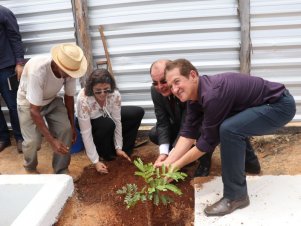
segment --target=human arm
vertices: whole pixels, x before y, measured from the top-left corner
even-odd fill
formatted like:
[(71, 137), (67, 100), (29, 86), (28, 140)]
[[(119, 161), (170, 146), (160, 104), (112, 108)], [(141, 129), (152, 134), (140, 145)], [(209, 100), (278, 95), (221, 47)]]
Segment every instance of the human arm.
[[(96, 147), (93, 140), (92, 130), (91, 119), (91, 114), (92, 110), (88, 100), (89, 97), (84, 94), (84, 89), (83, 89), (78, 92), (76, 107), (77, 115), (78, 122), (83, 141), (87, 156), (93, 164), (95, 164), (100, 161), (99, 160), (99, 156), (97, 152)], [(94, 101), (90, 103), (92, 104), (96, 103), (95, 98)]]
[(156, 164), (157, 164), (163, 161), (168, 157), (169, 151), (169, 146), (171, 145), (167, 144), (162, 144), (160, 145), (159, 146), (159, 155), (156, 160), (155, 163)]
[(177, 160), (171, 164), (173, 169), (180, 169), (185, 166), (192, 162), (196, 161), (198, 159), (206, 153), (201, 151), (195, 146), (192, 147), (192, 148), (187, 151), (184, 155)]
[[(175, 96), (175, 106), (174, 111), (175, 109), (174, 116), (174, 122), (175, 124), (173, 126), (174, 133), (177, 133), (177, 136), (173, 143), (174, 146), (178, 140), (180, 136), (179, 131), (181, 129), (181, 125), (182, 125), (185, 119), (186, 113), (186, 102), (184, 103), (180, 102)], [(163, 161), (167, 158), (169, 154), (169, 150), (170, 146), (169, 144), (161, 144), (159, 147), (160, 154), (155, 162), (155, 164), (159, 164), (158, 163)]]
[(77, 136), (77, 135), (75, 127), (74, 112), (74, 98), (73, 96), (69, 96), (65, 94), (64, 97), (64, 101), (67, 111), (68, 116), (70, 123), (72, 131), (72, 144), (74, 144), (76, 140)]
[(97, 171), (97, 172), (107, 174), (108, 172), (108, 168), (103, 162), (97, 161), (99, 162), (95, 163), (95, 167)]
[(154, 164), (156, 166), (162, 164), (160, 163), (164, 161), (168, 158), (168, 154), (159, 154), (159, 155), (156, 160)]
[(69, 147), (68, 147), (61, 141), (53, 137), (45, 123), (45, 122), (40, 112), (41, 111), (41, 107), (33, 104), (30, 104), (30, 113), (33, 120), (36, 125), (41, 133), (50, 144), (52, 148), (53, 151), (59, 154), (67, 154), (69, 150)]
[(165, 105), (166, 105), (164, 97), (159, 93), (156, 91), (154, 87), (151, 87), (151, 95), (154, 106), (155, 113), (157, 122), (156, 125), (156, 129), (158, 137), (159, 149), (159, 155), (156, 160), (154, 164), (159, 165), (168, 158), (170, 143), (171, 142), (170, 133), (171, 128), (169, 116)]
[(15, 71), (17, 75), (18, 81), (22, 78), (21, 77), (24, 67), (22, 64), (16, 64), (15, 69)]
[(88, 98), (84, 93), (84, 89), (82, 89), (79, 93), (77, 97), (77, 105), (76, 103), (77, 111), (77, 116), (80, 129), (87, 156), (94, 165), (96, 169), (99, 173), (108, 173), (108, 167), (102, 162), (101, 162), (94, 143), (93, 138), (92, 131), (91, 118), (90, 116), (91, 112), (91, 108), (89, 104)]
[(164, 161), (156, 163), (155, 164), (156, 167), (159, 167), (164, 164), (165, 166), (172, 164), (185, 155), (185, 153), (189, 151), (192, 145), (194, 144), (195, 140), (193, 139), (188, 138), (180, 136), (177, 142), (175, 147), (172, 150), (169, 155)]
[(81, 133), (86, 152), (87, 155), (90, 160), (94, 165), (96, 169), (99, 173), (108, 173), (108, 167), (102, 162), (101, 162), (94, 143), (93, 138), (92, 131), (92, 127), (89, 118), (88, 120), (78, 117), (78, 120)]
[(163, 154), (168, 155), (170, 143), (171, 142), (170, 133), (171, 127), (170, 120), (170, 116), (167, 110), (166, 106), (167, 102), (163, 96), (155, 90), (155, 89), (152, 85), (151, 90), (151, 95), (154, 106), (154, 109), (157, 122), (156, 123), (156, 130), (158, 138), (159, 150), (160, 154)]
[(180, 137), (175, 148), (173, 149), (167, 159), (160, 164), (156, 164), (154, 165), (158, 167), (164, 164), (166, 166), (171, 167), (174, 169), (180, 169), (190, 163), (195, 161), (205, 154), (206, 153), (201, 151), (195, 146), (194, 145), (191, 149), (191, 146), (194, 142), (194, 140), (186, 138)]
[(110, 114), (115, 124), (114, 139), (114, 143), (116, 151), (117, 156), (123, 157), (129, 161), (131, 161), (130, 157), (122, 150), (123, 142), (122, 132), (121, 115), (121, 98), (120, 94), (117, 90), (109, 97), (108, 104), (108, 109), (109, 109), (111, 113)]
[(125, 152), (121, 149), (117, 149), (116, 152), (117, 156), (123, 157), (124, 158), (131, 162), (131, 161), (130, 157), (125, 153), (127, 152)]

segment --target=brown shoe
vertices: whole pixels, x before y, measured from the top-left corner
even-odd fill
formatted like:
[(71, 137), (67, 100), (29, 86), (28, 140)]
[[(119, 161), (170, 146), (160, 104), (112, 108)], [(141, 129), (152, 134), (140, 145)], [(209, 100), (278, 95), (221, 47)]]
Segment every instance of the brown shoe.
[(23, 140), (18, 140), (17, 143), (17, 147), (18, 153), (23, 153), (22, 148), (22, 144)]
[(207, 216), (224, 216), (224, 215), (232, 213), (234, 210), (238, 209), (243, 208), (249, 205), (249, 202), (250, 204), (249, 198), (247, 194), (246, 196), (240, 199), (234, 200), (232, 200), (225, 198), (224, 197), (214, 204), (205, 208), (204, 211)]
[(0, 153), (2, 151), (7, 147), (11, 145), (11, 142), (9, 141), (0, 141)]

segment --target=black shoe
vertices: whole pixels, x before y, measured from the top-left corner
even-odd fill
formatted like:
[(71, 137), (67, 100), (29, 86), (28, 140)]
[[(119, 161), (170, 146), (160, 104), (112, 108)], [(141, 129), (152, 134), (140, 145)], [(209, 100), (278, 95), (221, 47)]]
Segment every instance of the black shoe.
[(208, 167), (204, 166), (200, 163), (194, 174), (194, 177), (205, 177), (209, 175), (210, 171), (210, 167)]
[(199, 160), (200, 162), (194, 174), (194, 177), (205, 177), (209, 175), (211, 166), (211, 161), (212, 153), (206, 153), (206, 154), (202, 156)]
[(232, 200), (225, 198), (223, 198), (217, 202), (212, 205), (205, 208), (204, 211), (207, 216), (223, 216), (227, 214), (232, 213), (234, 210), (243, 208), (249, 205), (250, 202), (247, 194), (246, 196), (236, 200)]
[(7, 147), (11, 145), (11, 142), (9, 141), (0, 141), (0, 153), (2, 151)]
[(260, 164), (258, 160), (257, 156), (251, 160), (248, 160), (245, 164), (245, 170), (247, 173), (254, 174), (259, 174), (261, 170)]

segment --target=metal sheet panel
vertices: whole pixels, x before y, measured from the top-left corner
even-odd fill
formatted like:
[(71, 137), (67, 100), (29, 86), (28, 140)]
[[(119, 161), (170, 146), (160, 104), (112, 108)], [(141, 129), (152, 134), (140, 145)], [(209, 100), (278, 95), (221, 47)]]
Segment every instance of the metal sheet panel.
[[(49, 54), (52, 46), (58, 43), (67, 42), (75, 42), (75, 32), (71, 1), (69, 0), (24, 0), (22, 1), (0, 1), (0, 4), (10, 9), (16, 16), (20, 29), (25, 50), (25, 58), (28, 59), (35, 55), (42, 54)], [(1, 105), (8, 122), (9, 120), (7, 107), (3, 107), (4, 105), (3, 100), (1, 100), (2, 104)]]
[(88, 0), (89, 21), (92, 41), (94, 60), (104, 59), (104, 53), (97, 27), (103, 25), (114, 72), (123, 100), (122, 105), (138, 105), (145, 108), (146, 113), (142, 123), (146, 125), (155, 123), (155, 117), (150, 94), (151, 79), (149, 73), (149, 68), (152, 62), (161, 58), (175, 59), (180, 58), (186, 58), (192, 61), (200, 70), (201, 74), (212, 74), (224, 71), (239, 71), (239, 60), (240, 26), (237, 13), (237, 0), (221, 0), (201, 1), (192, 0), (188, 1), (172, 0), (165, 1), (151, 0), (113, 0), (100, 1), (94, 0)]
[(71, 1), (69, 0), (45, 0), (41, 1), (35, 0), (26, 0), (22, 1), (0, 1), (1, 4), (13, 11), (16, 16), (20, 29), (26, 53), (26, 59), (38, 54), (49, 54), (51, 47), (55, 44), (65, 42), (75, 42), (75, 37), (74, 22)]
[[(103, 24), (113, 67), (114, 73), (123, 98), (122, 105), (138, 105), (144, 107), (146, 111), (143, 121), (144, 125), (156, 123), (149, 89), (151, 82), (149, 74), (149, 68), (152, 62), (161, 58), (175, 59), (180, 58), (186, 58), (192, 61), (198, 68), (201, 74), (213, 74), (226, 71), (239, 71), (240, 24), (237, 16), (237, 0), (213, 0), (209, 1), (195, 0), (186, 1), (174, 0), (161, 1), (155, 0), (108, 0), (104, 1), (88, 0), (90, 31), (92, 41), (94, 62), (104, 58), (104, 52), (97, 27)], [(298, 110), (295, 120), (301, 120), (301, 104), (300, 73), (301, 49), (300, 38), (301, 28), (300, 0), (265, 1), (251, 0), (251, 36), (253, 45), (252, 64), (252, 74), (268, 79), (285, 83), (296, 98), (298, 105)], [(24, 1), (0, 1), (0, 3), (8, 7), (16, 14), (20, 26), (25, 46), (27, 59), (36, 54), (49, 53), (51, 46), (56, 43), (74, 41), (74, 27), (71, 0), (26, 0)]]
[(293, 121), (301, 121), (301, 38), (301, 0), (251, 0), (251, 36), (253, 48), (251, 65), (252, 63), (252, 74), (262, 77), (269, 80), (284, 83), (286, 86), (294, 96), (297, 103), (297, 113)]

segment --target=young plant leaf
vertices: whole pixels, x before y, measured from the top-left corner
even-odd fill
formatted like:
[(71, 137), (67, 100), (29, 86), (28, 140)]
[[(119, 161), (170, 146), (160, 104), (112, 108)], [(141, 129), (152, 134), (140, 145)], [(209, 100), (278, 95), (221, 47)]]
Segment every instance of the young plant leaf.
[(138, 158), (134, 160), (134, 164), (138, 170), (134, 174), (144, 179), (145, 184), (141, 190), (139, 191), (136, 184), (128, 184), (115, 192), (121, 195), (125, 195), (124, 201), (127, 206), (125, 207), (129, 208), (133, 207), (138, 202), (153, 201), (153, 205), (159, 205), (161, 200), (161, 203), (165, 205), (172, 202), (172, 200), (169, 196), (162, 194), (169, 190), (177, 195), (181, 195), (182, 193), (180, 189), (175, 185), (170, 183), (168, 179), (172, 179), (176, 181), (180, 180), (184, 180), (187, 176), (187, 174), (178, 171), (178, 169), (174, 169), (171, 167), (166, 167), (162, 165), (161, 169), (155, 167), (152, 163), (144, 164), (140, 158)]

